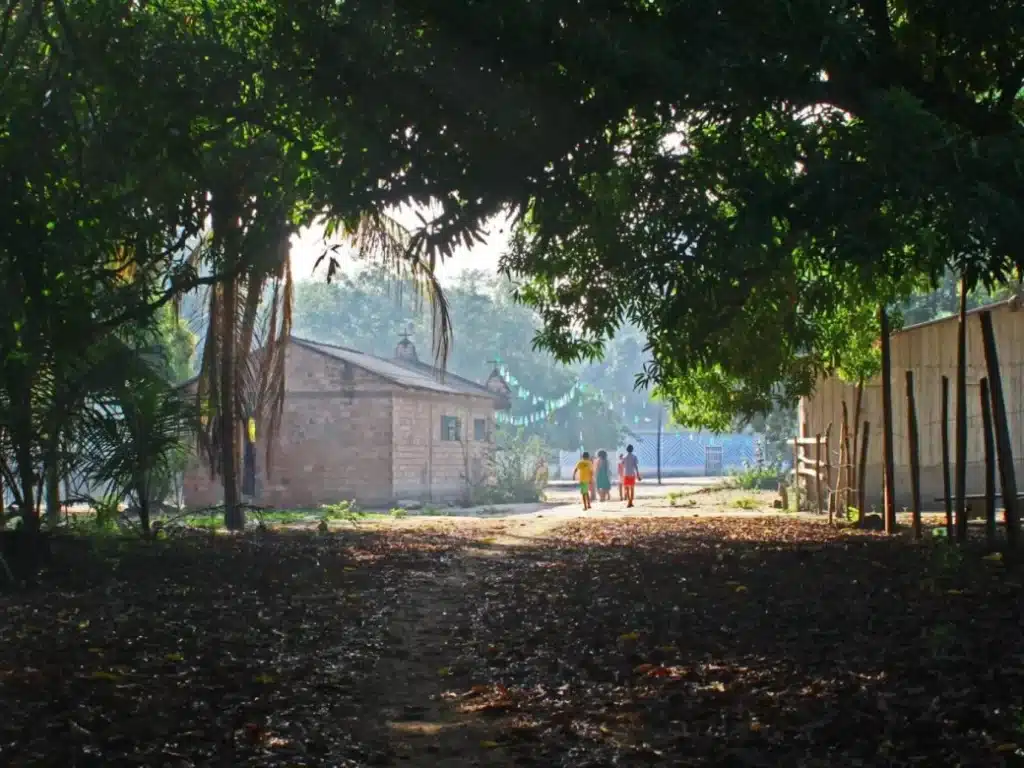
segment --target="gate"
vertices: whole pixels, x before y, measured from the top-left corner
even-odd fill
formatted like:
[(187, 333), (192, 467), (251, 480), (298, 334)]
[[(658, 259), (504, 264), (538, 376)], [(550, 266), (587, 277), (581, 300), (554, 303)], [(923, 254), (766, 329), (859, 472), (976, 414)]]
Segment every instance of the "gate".
[(723, 470), (723, 446), (717, 446), (709, 445), (705, 447), (705, 476), (717, 476), (722, 474)]

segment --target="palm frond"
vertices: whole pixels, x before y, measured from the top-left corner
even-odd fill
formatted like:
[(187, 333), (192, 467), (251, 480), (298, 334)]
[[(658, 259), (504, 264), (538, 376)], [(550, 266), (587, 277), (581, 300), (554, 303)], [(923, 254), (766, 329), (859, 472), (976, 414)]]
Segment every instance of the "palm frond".
[[(325, 237), (336, 232), (353, 250), (355, 259), (378, 264), (398, 280), (410, 282), (416, 292), (417, 303), (416, 310), (421, 311), (425, 302), (431, 311), (432, 350), (435, 363), (443, 373), (451, 352), (453, 333), (448, 300), (436, 274), (440, 262), (437, 249), (427, 247), (425, 238), (418, 238), (393, 217), (379, 211), (370, 211), (347, 223), (339, 220), (328, 220), (325, 229)], [(337, 255), (344, 245), (340, 244), (330, 245), (317, 261), (318, 266), (329, 254), (328, 279), (338, 271), (339, 264)]]

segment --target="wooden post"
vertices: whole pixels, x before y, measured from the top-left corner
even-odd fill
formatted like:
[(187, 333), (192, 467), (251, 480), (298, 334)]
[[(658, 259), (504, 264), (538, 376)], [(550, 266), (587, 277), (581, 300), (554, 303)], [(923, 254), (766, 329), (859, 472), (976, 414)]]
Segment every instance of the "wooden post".
[(657, 480), (658, 485), (662, 485), (662, 431), (663, 407), (659, 405), (657, 425), (657, 444), (656, 448)]
[(952, 540), (954, 535), (953, 524), (953, 503), (951, 487), (949, 452), (949, 398), (950, 382), (948, 377), (943, 376), (941, 380), (942, 386), (941, 448), (942, 456), (943, 483), (945, 502), (946, 529), (948, 538)]
[(842, 472), (846, 474), (842, 494), (840, 498), (843, 503), (842, 515), (845, 519), (848, 515), (848, 510), (851, 505), (851, 493), (853, 486), (853, 469), (855, 462), (850, 450), (850, 427), (845, 399), (842, 403), (842, 418), (843, 422), (841, 431), (843, 440), (842, 453), (844, 457)]
[[(816, 436), (815, 457), (815, 482), (816, 506), (819, 513), (823, 510), (823, 503), (821, 492), (821, 472), (822, 462), (821, 435), (819, 432)], [(831, 522), (831, 514), (830, 516), (830, 524)]]
[(909, 455), (911, 475), (912, 509), (912, 521), (914, 537), (920, 540), (922, 533), (920, 483), (920, 461), (919, 456), (918, 433), (913, 371), (906, 370), (906, 389)]
[(994, 549), (996, 530), (995, 486), (995, 473), (996, 461), (990, 398), (987, 378), (983, 378), (979, 381), (983, 428), (985, 474), (985, 522), (986, 540), (989, 547)]
[(800, 432), (799, 429), (797, 435), (794, 439), (793, 444), (793, 465), (794, 475), (793, 492), (795, 512), (800, 513), (800, 455), (801, 451), (800, 444)]
[[(866, 476), (866, 462), (868, 453), (869, 437), (869, 422), (865, 420), (861, 431), (860, 444), (860, 456), (858, 478), (858, 500), (861, 505), (864, 505), (866, 498), (865, 492)], [(866, 511), (862, 506), (858, 507), (859, 513), (859, 519), (862, 519)]]
[(852, 505), (860, 511), (862, 502), (860, 498), (859, 490), (861, 486), (858, 478), (860, 474), (855, 458), (859, 449), (859, 430), (861, 422), (861, 417), (864, 387), (864, 381), (862, 377), (858, 382), (855, 399), (853, 422), (853, 436), (852, 451), (853, 449), (852, 470), (851, 489), (856, 489), (854, 492), (854, 500)]
[(957, 374), (956, 413), (955, 456), (956, 535), (958, 541), (962, 542), (966, 541), (967, 535), (966, 495), (967, 413), (966, 356), (966, 321), (967, 282), (966, 277), (962, 277), (960, 287), (960, 298), (957, 343)]
[(1007, 541), (1007, 549), (1015, 550), (1019, 539), (1020, 523), (1017, 507), (1017, 491), (1013, 456), (999, 366), (998, 355), (990, 311), (981, 311), (979, 315), (981, 326), (985, 355), (995, 441), (1005, 514)]
[(843, 478), (843, 469), (845, 462), (843, 433), (844, 431), (842, 421), (840, 427), (838, 462), (835, 481), (835, 485), (832, 489), (830, 509), (830, 519), (835, 515), (839, 515), (841, 511), (842, 498), (841, 494)]
[[(831, 488), (831, 477), (832, 471), (830, 453), (830, 440), (832, 425), (830, 422), (826, 428), (824, 439), (825, 469), (825, 488)], [(835, 505), (835, 501), (834, 496), (830, 495), (828, 502), (828, 507), (830, 516), (834, 513)]]
[(884, 495), (884, 521), (886, 533), (893, 534), (896, 529), (896, 512), (894, 502), (894, 474), (893, 419), (891, 369), (891, 351), (888, 315), (884, 305), (879, 308), (881, 344), (883, 431)]

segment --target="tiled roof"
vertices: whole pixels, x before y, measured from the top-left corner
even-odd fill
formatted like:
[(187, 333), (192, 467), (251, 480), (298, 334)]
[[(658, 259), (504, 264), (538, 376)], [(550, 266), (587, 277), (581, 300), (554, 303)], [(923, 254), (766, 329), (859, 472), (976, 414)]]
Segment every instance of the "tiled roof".
[(291, 342), (322, 355), (351, 364), (401, 386), (445, 394), (468, 395), (498, 399), (496, 395), (485, 387), (481, 385), (445, 371), (442, 382), (434, 366), (418, 362), (391, 360), (382, 358), (345, 347), (315, 342), (297, 337), (290, 336)]

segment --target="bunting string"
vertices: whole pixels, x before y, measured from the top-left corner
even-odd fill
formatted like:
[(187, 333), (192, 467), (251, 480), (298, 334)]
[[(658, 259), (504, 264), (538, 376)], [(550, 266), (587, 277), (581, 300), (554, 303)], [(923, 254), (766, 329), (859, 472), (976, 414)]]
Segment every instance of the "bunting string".
[(531, 413), (518, 416), (502, 413), (496, 414), (496, 420), (500, 423), (521, 426), (531, 425), (549, 419), (554, 413), (567, 407), (576, 401), (578, 397), (585, 389), (585, 385), (578, 381), (574, 382), (569, 390), (557, 398), (546, 398), (533, 393), (513, 375), (505, 364), (499, 361), (498, 372), (504, 380), (513, 394), (519, 399), (535, 406), (535, 410)]
[[(577, 380), (567, 392), (556, 398), (546, 398), (533, 392), (520, 381), (499, 358), (496, 358), (498, 371), (514, 396), (532, 405), (537, 409), (530, 413), (514, 417), (505, 413), (497, 413), (497, 423), (518, 426), (527, 426), (551, 419), (556, 412), (560, 411), (577, 402), (581, 396), (588, 394), (595, 395), (611, 409), (621, 409), (621, 416), (624, 422), (628, 420), (626, 409), (627, 399), (625, 395), (610, 394), (601, 389)], [(631, 422), (635, 425), (652, 420), (648, 417), (642, 418), (638, 415), (634, 415)], [(577, 412), (578, 419), (584, 418), (581, 406)]]

